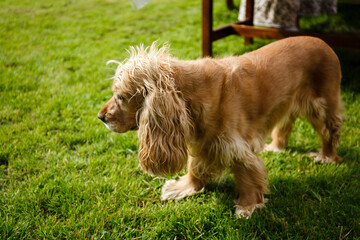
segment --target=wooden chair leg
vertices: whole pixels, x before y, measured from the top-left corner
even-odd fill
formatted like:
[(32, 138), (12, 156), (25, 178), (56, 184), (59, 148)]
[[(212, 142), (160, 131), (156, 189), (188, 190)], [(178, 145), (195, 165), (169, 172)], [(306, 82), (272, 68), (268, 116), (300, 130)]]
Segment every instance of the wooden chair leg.
[(202, 0), (202, 55), (203, 57), (212, 56), (212, 47), (213, 23), (212, 25), (213, 19), (213, 0)]
[(244, 37), (244, 44), (247, 45), (254, 43), (253, 42), (253, 38), (251, 37)]
[[(245, 13), (245, 17), (248, 21), (249, 19), (249, 25), (253, 26), (254, 12), (254, 0), (246, 0)], [(244, 43), (245, 45), (252, 44), (253, 42), (253, 38), (251, 37), (244, 37)]]
[(235, 9), (235, 4), (234, 6), (233, 0), (226, 0), (226, 4), (228, 9), (231, 10)]

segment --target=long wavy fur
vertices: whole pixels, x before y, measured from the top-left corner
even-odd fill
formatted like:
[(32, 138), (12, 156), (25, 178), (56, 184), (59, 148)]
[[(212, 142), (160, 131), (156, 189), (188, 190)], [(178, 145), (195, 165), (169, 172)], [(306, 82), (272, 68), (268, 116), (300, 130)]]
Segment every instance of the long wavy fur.
[[(185, 167), (187, 161), (188, 153), (187, 145), (191, 128), (191, 124), (188, 112), (180, 93), (176, 89), (173, 76), (173, 72), (170, 63), (171, 58), (169, 54), (167, 44), (160, 48), (158, 48), (155, 42), (149, 49), (142, 46), (131, 48), (130, 52), (131, 56), (127, 63), (119, 66), (116, 76), (118, 76), (119, 81), (115, 81), (115, 85), (125, 91), (134, 90), (135, 87), (137, 92), (143, 94), (145, 98), (142, 109), (140, 109), (138, 116), (138, 121), (139, 129), (138, 133), (139, 141), (139, 156), (140, 166), (148, 173), (152, 175), (166, 175), (173, 174), (181, 170)], [(129, 75), (126, 78), (120, 77), (123, 72)], [(120, 79), (128, 79), (129, 81), (120, 81)]]

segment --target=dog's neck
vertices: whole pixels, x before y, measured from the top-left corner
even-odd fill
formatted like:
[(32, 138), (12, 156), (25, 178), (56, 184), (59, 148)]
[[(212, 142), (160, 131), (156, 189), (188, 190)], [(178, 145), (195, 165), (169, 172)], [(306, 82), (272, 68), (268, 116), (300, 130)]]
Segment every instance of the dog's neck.
[[(224, 71), (219, 71), (223, 66), (212, 59), (208, 58), (203, 59), (182, 61), (176, 59), (171, 62), (176, 88), (182, 95), (182, 97), (188, 106), (193, 119), (199, 120), (195, 123), (194, 123), (196, 131), (195, 135), (198, 135), (194, 138), (202, 138), (209, 134), (213, 134), (202, 130), (202, 126), (205, 126), (207, 119), (212, 119), (214, 123), (221, 117), (213, 113), (218, 112), (218, 107), (222, 104), (222, 94), (225, 80)], [(214, 78), (220, 79), (214, 82)]]
[[(182, 93), (184, 98), (187, 99), (196, 100), (196, 96), (204, 94), (203, 92), (199, 92), (200, 89), (210, 89), (212, 85), (217, 83), (212, 83), (207, 80), (211, 79), (207, 76), (212, 73), (209, 73), (208, 69), (211, 68), (212, 59), (186, 60), (180, 60), (174, 59), (171, 61), (171, 65), (174, 72), (174, 77), (176, 88)], [(191, 80), (196, 78), (196, 81)]]

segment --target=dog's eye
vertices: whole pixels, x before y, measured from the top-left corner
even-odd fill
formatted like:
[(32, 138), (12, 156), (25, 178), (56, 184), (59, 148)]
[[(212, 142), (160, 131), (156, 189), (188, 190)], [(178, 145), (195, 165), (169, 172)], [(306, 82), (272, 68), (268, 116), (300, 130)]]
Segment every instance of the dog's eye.
[(116, 97), (119, 99), (117, 100), (124, 101), (125, 101), (125, 97), (121, 96)]

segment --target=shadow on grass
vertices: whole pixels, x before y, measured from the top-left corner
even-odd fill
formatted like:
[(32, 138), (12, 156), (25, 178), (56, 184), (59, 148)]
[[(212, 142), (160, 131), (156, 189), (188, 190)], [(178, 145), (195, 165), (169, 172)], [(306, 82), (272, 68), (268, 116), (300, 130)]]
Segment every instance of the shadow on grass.
[[(231, 173), (226, 175), (219, 180), (214, 180), (206, 186), (206, 191), (215, 192), (220, 198), (225, 199), (235, 199), (236, 195), (234, 192), (235, 188), (235, 182)], [(349, 176), (348, 173), (355, 174), (356, 176), (360, 176), (356, 170), (351, 166), (357, 163), (360, 156), (360, 152), (359, 150), (344, 146), (340, 146), (337, 150), (338, 150), (338, 155), (342, 158), (342, 162), (326, 165), (320, 163), (316, 163), (318, 166), (326, 168), (328, 166), (340, 166), (345, 164), (349, 168), (349, 172), (347, 172), (346, 176), (341, 176), (342, 172), (340, 172), (340, 178), (343, 177), (349, 180)], [(291, 155), (291, 153), (303, 154), (307, 154), (313, 152), (318, 152), (320, 149), (313, 148), (309, 148), (305, 146), (286, 146), (286, 152), (281, 152), (286, 155)], [(303, 175), (299, 178), (299, 182), (306, 182), (311, 184), (317, 184), (316, 178), (312, 175)], [(264, 159), (271, 156), (268, 155), (279, 154), (281, 153), (265, 152), (265, 156), (261, 156)], [(290, 177), (292, 182), (296, 182), (296, 176)], [(276, 186), (280, 181), (270, 183), (270, 184)], [(314, 161), (309, 157), (308, 165)], [(326, 180), (326, 174), (322, 175), (323, 180)], [(331, 174), (329, 177), (330, 180), (335, 177)], [(231, 201), (229, 206), (233, 206), (233, 201)], [(309, 177), (312, 181), (308, 181)], [(335, 174), (339, 174), (336, 171)], [(357, 179), (360, 181), (360, 178)], [(268, 170), (271, 171), (271, 169)]]
[(341, 49), (336, 48), (335, 51), (337, 54), (339, 58), (341, 65), (343, 78), (342, 76), (342, 89), (348, 91), (353, 92), (356, 94), (360, 93), (360, 80), (359, 82), (360, 76), (360, 50), (348, 49), (344, 49), (346, 48)]
[(354, 163), (359, 162), (360, 156), (360, 150), (358, 149), (353, 148), (349, 147), (339, 147), (338, 150), (338, 154), (342, 159), (341, 165), (342, 164), (350, 164)]
[[(255, 224), (257, 229), (265, 229), (270, 232), (273, 230), (280, 231), (284, 238), (288, 234), (301, 236), (305, 238), (307, 236), (313, 239), (327, 237), (332, 238), (334, 235), (342, 237), (346, 235), (351, 238), (357, 236), (360, 232), (360, 225), (353, 220), (360, 215), (360, 209), (357, 205), (360, 200), (360, 193), (359, 195), (360, 184), (359, 165), (353, 164), (345, 167), (340, 164), (336, 165), (320, 165), (321, 167), (307, 173), (293, 175), (288, 173), (272, 175), (269, 181), (271, 193), (266, 196), (269, 200), (265, 208), (256, 211), (247, 224), (251, 225)], [(236, 195), (234, 191), (235, 185), (233, 178), (227, 177), (225, 181), (218, 183), (214, 182), (209, 184), (206, 189), (207, 195), (212, 195), (217, 199), (216, 204), (223, 209), (232, 209), (234, 212), (234, 202)], [(268, 233), (263, 232), (264, 236)]]

